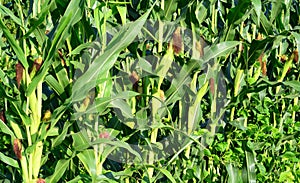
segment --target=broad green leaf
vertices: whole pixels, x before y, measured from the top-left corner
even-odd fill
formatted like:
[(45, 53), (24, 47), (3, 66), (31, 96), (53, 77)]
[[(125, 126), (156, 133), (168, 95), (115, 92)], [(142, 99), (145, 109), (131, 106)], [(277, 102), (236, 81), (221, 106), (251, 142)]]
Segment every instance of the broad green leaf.
[(231, 183), (242, 183), (242, 181), (240, 177), (240, 175), (238, 171), (238, 168), (234, 167), (231, 163), (227, 163), (229, 164), (226, 164), (226, 168), (228, 175), (228, 182)]
[(18, 162), (14, 159), (7, 156), (1, 152), (0, 153), (0, 161), (1, 161), (6, 164), (16, 168), (19, 168)]
[(176, 10), (178, 7), (177, 8), (178, 0), (165, 0), (164, 3), (165, 3), (164, 6), (163, 16), (167, 19), (165, 20), (171, 21), (172, 19), (173, 14)]
[(74, 49), (73, 49), (69, 55), (75, 55), (80, 54), (80, 52), (88, 48), (92, 48), (93, 47), (95, 49), (101, 49), (93, 42), (89, 42), (81, 44)]
[(91, 144), (95, 145), (100, 144), (105, 144), (112, 145), (112, 146), (126, 149), (127, 151), (134, 155), (141, 161), (142, 159), (141, 155), (131, 147), (128, 143), (121, 141), (114, 141), (107, 139), (105, 139), (101, 138), (103, 139), (98, 139)]
[(174, 56), (173, 49), (170, 47), (160, 61), (159, 65), (156, 72), (158, 73), (156, 74), (160, 77), (160, 81), (165, 77), (167, 76), (168, 71), (170, 68), (173, 62), (174, 58)]
[(197, 6), (195, 13), (197, 19), (199, 24), (201, 24), (205, 19), (206, 18), (208, 9), (201, 3)]
[(247, 175), (248, 181), (246, 182), (253, 183), (251, 182), (256, 182), (256, 178), (255, 165), (255, 158), (253, 153), (251, 152), (245, 151), (246, 159), (247, 168), (246, 166), (247, 171)]
[(38, 15), (37, 20), (31, 20), (30, 24), (30, 28), (29, 29), (23, 37), (23, 39), (29, 38), (27, 37), (30, 36), (32, 32), (36, 30), (43, 22), (44, 24), (45, 19), (47, 18), (47, 14), (49, 14), (50, 10), (56, 8), (56, 6), (55, 1), (52, 0), (48, 6), (48, 4), (49, 0), (48, 0), (44, 2), (46, 5), (41, 11)]
[(117, 100), (112, 100), (110, 104), (112, 105), (112, 107), (120, 109), (122, 113), (125, 118), (132, 118), (133, 116), (131, 109), (128, 103), (125, 101), (121, 99), (115, 99)]
[(52, 75), (47, 75), (45, 78), (46, 83), (60, 96), (61, 95), (64, 93), (64, 89)]
[(101, 98), (97, 98), (95, 101), (95, 105), (89, 107), (85, 112), (86, 113), (96, 113), (100, 115), (102, 115), (109, 106), (110, 102), (111, 104), (112, 99), (109, 97), (103, 97)]
[(252, 4), (254, 7), (255, 13), (256, 11), (257, 19), (257, 24), (256, 24), (259, 28), (260, 24), (260, 18), (262, 10), (261, 0), (252, 0)]
[(31, 125), (31, 120), (28, 116), (23, 110), (24, 109), (20, 109), (19, 105), (15, 102), (10, 102), (14, 105), (13, 106), (18, 114), (22, 120), (23, 123), (27, 126)]
[(85, 150), (77, 155), (77, 156), (79, 159), (83, 164), (86, 169), (91, 177), (97, 177), (97, 162), (95, 158), (95, 153), (93, 149), (88, 149), (86, 150)]
[(55, 62), (51, 65), (53, 66), (55, 71), (56, 77), (58, 80), (61, 87), (65, 89), (69, 84), (70, 83), (67, 71), (61, 63), (62, 62)]
[(69, 4), (65, 12), (63, 17), (61, 18), (57, 29), (55, 33), (55, 35), (51, 43), (51, 45), (48, 52), (44, 54), (44, 60), (43, 64), (38, 73), (33, 79), (29, 86), (28, 85), (27, 96), (29, 96), (35, 90), (39, 82), (43, 80), (47, 73), (51, 64), (51, 61), (60, 46), (70, 34), (69, 35), (69, 31), (75, 23), (77, 23), (82, 17), (82, 13), (84, 8), (83, 4), (84, 4), (83, 0), (72, 0)]
[(66, 183), (77, 183), (82, 181), (79, 181), (83, 178), (79, 175), (77, 176), (71, 180)]
[(102, 75), (106, 73), (114, 64), (118, 57), (119, 53), (129, 45), (135, 38), (140, 31), (144, 24), (151, 10), (151, 9), (137, 20), (135, 22), (126, 24), (120, 31), (113, 39), (109, 44), (103, 54), (96, 58), (90, 66), (88, 70), (74, 83), (72, 97), (74, 101), (78, 101), (83, 99), (86, 95), (89, 90), (96, 86), (95, 83), (97, 78)]
[(225, 56), (234, 50), (239, 43), (240, 45), (240, 42), (238, 41), (225, 41), (227, 42), (222, 42), (218, 44), (212, 46), (206, 49), (204, 50), (206, 50), (204, 54), (203, 59), (204, 63), (208, 62), (209, 60), (217, 58), (223, 56)]
[(6, 117), (9, 119), (7, 120), (11, 122), (10, 123), (11, 128), (13, 131), (16, 137), (16, 138), (21, 139), (23, 139), (23, 135), (21, 129), (22, 126), (16, 122), (15, 122), (13, 118), (12, 120), (10, 116)]
[(283, 84), (289, 86), (299, 92), (300, 92), (300, 81), (299, 81), (293, 80), (295, 81), (284, 81)]
[(295, 182), (295, 177), (291, 171), (284, 171), (286, 172), (282, 172), (281, 171), (280, 176), (278, 181), (281, 182)]
[[(131, 91), (123, 91), (125, 92), (121, 92), (114, 96), (109, 97), (97, 98), (95, 101), (95, 105), (90, 106), (85, 112), (86, 113), (97, 113), (100, 115), (105, 111), (107, 107), (118, 107), (118, 102), (122, 103), (124, 106), (123, 102), (120, 102), (120, 100), (125, 99), (129, 99), (139, 95), (139, 93)], [(108, 105), (111, 104), (113, 105)], [(127, 109), (126, 110), (127, 112)]]
[(126, 19), (127, 7), (125, 6), (117, 6), (117, 9), (121, 18), (122, 24), (123, 25), (127, 24), (126, 23)]
[(62, 104), (57, 108), (56, 108), (51, 116), (51, 127), (49, 128), (54, 128), (56, 124), (60, 119), (62, 116), (66, 111), (67, 110), (71, 108), (71, 99), (69, 98), (65, 100), (63, 104)]
[(4, 88), (3, 89), (3, 85), (0, 85), (0, 92), (1, 96), (6, 98), (7, 100), (12, 101), (16, 101), (16, 99), (8, 95)]
[(251, 0), (245, 0), (241, 1), (238, 1), (238, 5), (235, 7), (229, 10), (229, 11), (227, 19), (228, 21), (228, 25), (235, 25), (239, 24), (241, 20), (240, 20), (246, 13), (246, 11), (252, 6), (249, 6), (251, 2), (249, 1)]
[(46, 123), (42, 123), (40, 127), (40, 138), (38, 139), (43, 140), (44, 140), (46, 136), (58, 136), (59, 134), (59, 129), (58, 127), (54, 128), (52, 128), (48, 129), (49, 124), (47, 121)]
[(252, 65), (259, 57), (263, 52), (268, 44), (273, 42), (275, 38), (276, 37), (268, 37), (262, 40), (253, 40), (251, 43), (249, 52), (248, 61), (249, 65)]
[(39, 176), (39, 172), (41, 167), (41, 160), (43, 151), (43, 147), (44, 145), (42, 141), (38, 141), (33, 154), (34, 160), (33, 158), (32, 164), (34, 165), (33, 168), (33, 177), (37, 177)]
[(26, 68), (27, 70), (29, 66), (27, 60), (23, 51), (22, 48), (21, 48), (16, 40), (16, 38), (12, 35), (8, 29), (4, 24), (1, 18), (0, 21), (0, 27), (2, 30), (9, 43), (19, 60), (22, 64), (26, 71)]
[(182, 70), (181, 68), (180, 72), (172, 82), (172, 84), (170, 88), (165, 92), (165, 95), (167, 99), (166, 101), (166, 105), (168, 105), (175, 102), (176, 100), (180, 99), (183, 94), (183, 89), (184, 85), (188, 86), (189, 81), (191, 80), (190, 75), (190, 74), (195, 68), (199, 68), (203, 64), (202, 60), (196, 60), (198, 61), (192, 60), (187, 64), (183, 65)]
[[(64, 125), (63, 129), (59, 136), (58, 136), (54, 139), (53, 139), (52, 143), (52, 147), (54, 147), (62, 143), (66, 136), (69, 128), (72, 124), (72, 122), (71, 124), (68, 120)], [(50, 137), (50, 134), (49, 135)]]
[(6, 75), (4, 71), (0, 68), (0, 78), (3, 83), (6, 79), (5, 80), (5, 75)]
[(275, 19), (281, 14), (281, 10), (283, 7), (283, 2), (281, 1), (272, 1), (272, 5), (271, 14), (270, 23), (272, 24)]
[(172, 174), (167, 170), (162, 168), (158, 168), (158, 170), (164, 174), (172, 183), (176, 183), (178, 182), (174, 179)]
[(73, 143), (72, 145), (73, 147), (76, 151), (81, 151), (91, 146), (90, 141), (86, 133), (82, 133), (84, 132), (83, 131), (73, 134), (72, 133)]
[(8, 126), (1, 120), (0, 121), (0, 128), (1, 132), (2, 132), (11, 136), (12, 139), (15, 139), (16, 138), (14, 134)]
[(240, 42), (238, 41), (226, 41), (228, 42), (223, 42), (212, 46), (206, 49), (205, 48), (205, 53), (203, 57), (203, 60), (199, 60), (195, 61), (196, 60), (192, 60), (187, 64), (183, 65), (183, 66), (180, 72), (172, 82), (172, 84), (170, 88), (166, 91), (165, 95), (167, 98), (166, 104), (168, 105), (176, 100), (176, 97), (178, 100), (178, 94), (181, 95), (180, 92), (183, 88), (183, 86), (188, 83), (186, 82), (190, 79), (190, 73), (196, 68), (202, 67), (203, 64), (206, 63), (212, 59), (215, 59), (221, 56), (225, 56), (233, 50)]
[(6, 7), (1, 4), (0, 5), (0, 13), (4, 16), (9, 16), (11, 19), (12, 20), (17, 24), (20, 26), (22, 26), (22, 24), (20, 18), (16, 17), (12, 11)]
[(263, 28), (264, 33), (268, 35), (272, 35), (273, 33), (273, 27), (271, 23), (269, 21), (264, 14), (261, 14), (261, 20), (260, 18), (261, 26), (262, 30)]
[(69, 165), (69, 163), (71, 159), (66, 159), (68, 160), (62, 159), (58, 161), (55, 167), (55, 171), (54, 171), (53, 175), (50, 176), (45, 179), (46, 182), (49, 183), (57, 183), (61, 178), (65, 172)]

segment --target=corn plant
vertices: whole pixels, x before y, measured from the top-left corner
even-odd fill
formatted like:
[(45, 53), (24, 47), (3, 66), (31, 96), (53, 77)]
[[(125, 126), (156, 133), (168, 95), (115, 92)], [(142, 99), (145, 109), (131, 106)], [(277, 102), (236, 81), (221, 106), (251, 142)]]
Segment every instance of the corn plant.
[(0, 59), (0, 150), (0, 182), (7, 182), (187, 182), (299, 182), (299, 94), (300, 90), (299, 73), (299, 56), (300, 42), (299, 23), (299, 0), (272, 1), (248, 0), (204, 0), (198, 1), (168, 0), (116, 1), (106, 0), (73, 0), (69, 1), (47, 0), (0, 0)]

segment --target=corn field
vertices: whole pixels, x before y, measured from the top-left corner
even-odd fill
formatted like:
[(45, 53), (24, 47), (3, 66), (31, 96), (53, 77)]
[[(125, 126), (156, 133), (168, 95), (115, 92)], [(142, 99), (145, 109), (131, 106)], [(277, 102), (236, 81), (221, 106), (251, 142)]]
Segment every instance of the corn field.
[(65, 182), (70, 183), (100, 182), (125, 183), (182, 183), (219, 182), (237, 183), (272, 182), (300, 182), (300, 75), (298, 51), (300, 47), (300, 0), (294, 0), (127, 0), (0, 0), (0, 178), (0, 182), (49, 183)]

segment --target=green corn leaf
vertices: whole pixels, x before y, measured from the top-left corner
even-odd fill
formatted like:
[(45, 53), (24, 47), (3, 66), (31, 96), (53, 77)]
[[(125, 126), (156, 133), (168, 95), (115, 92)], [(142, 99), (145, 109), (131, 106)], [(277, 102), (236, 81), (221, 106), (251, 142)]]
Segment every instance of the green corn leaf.
[(1, 161), (6, 164), (16, 168), (19, 168), (18, 162), (14, 159), (7, 156), (1, 152), (0, 153), (0, 161)]
[(203, 58), (204, 63), (208, 62), (209, 60), (223, 56), (227, 56), (225, 55), (228, 54), (233, 51), (236, 46), (241, 43), (238, 41), (225, 41), (227, 42), (222, 42), (218, 44), (212, 46), (208, 48), (207, 47), (207, 51), (205, 51)]
[(66, 183), (75, 183), (82, 182), (79, 180), (82, 180), (82, 177), (79, 175), (77, 176), (71, 180)]
[(16, 17), (12, 11), (1, 4), (0, 5), (0, 13), (4, 16), (9, 16), (17, 25), (22, 26), (22, 24), (20, 18)]
[(249, 6), (251, 2), (249, 1), (251, 0), (245, 0), (241, 1), (238, 1), (238, 5), (235, 7), (231, 9), (230, 9), (227, 19), (228, 21), (228, 25), (236, 25), (240, 23), (241, 19), (246, 13), (246, 12), (249, 8), (251, 6)]
[(164, 174), (172, 183), (177, 183), (177, 182), (173, 177), (171, 173), (167, 170), (162, 168), (158, 168), (158, 170)]
[(103, 54), (96, 58), (87, 71), (74, 83), (73, 87), (73, 91), (72, 95), (73, 101), (78, 101), (84, 99), (89, 90), (96, 86), (96, 80), (100, 74), (100, 76), (106, 73), (114, 64), (118, 57), (119, 53), (129, 45), (135, 38), (142, 28), (151, 10), (150, 8), (146, 13), (133, 23), (126, 24), (121, 30), (113, 39), (109, 44)]
[(300, 82), (295, 80), (293, 81), (284, 81), (283, 84), (292, 88), (293, 89), (294, 89), (299, 92), (300, 92)]
[(46, 83), (60, 96), (61, 95), (64, 93), (64, 89), (52, 75), (47, 75), (45, 78)]
[(122, 24), (125, 25), (126, 23), (126, 16), (127, 10), (126, 6), (117, 6), (117, 9), (121, 18)]
[(242, 180), (241, 180), (238, 168), (234, 167), (231, 163), (229, 163), (226, 165), (226, 169), (228, 173), (228, 182), (231, 183), (242, 183)]
[(83, 164), (85, 168), (88, 172), (90, 176), (95, 178), (96, 176), (97, 178), (97, 169), (96, 162), (97, 162), (95, 158), (95, 154), (93, 149), (89, 149), (85, 150), (77, 155), (77, 156), (79, 159)]
[(265, 34), (270, 35), (274, 34), (273, 33), (273, 27), (269, 20), (268, 20), (264, 14), (261, 14), (260, 18), (261, 26), (263, 27), (261, 27)]
[(27, 96), (29, 96), (35, 90), (39, 82), (43, 80), (47, 73), (51, 64), (51, 61), (56, 52), (59, 48), (60, 46), (70, 34), (69, 35), (69, 31), (75, 23), (77, 23), (82, 17), (83, 8), (84, 8), (83, 4), (83, 0), (72, 0), (69, 4), (66, 11), (65, 11), (64, 15), (60, 20), (60, 22), (56, 31), (50, 47), (48, 52), (44, 54), (44, 62), (40, 70), (36, 76), (33, 79), (29, 86), (28, 85)]
[(251, 152), (246, 151), (245, 153), (246, 157), (247, 169), (247, 175), (248, 181), (246, 182), (253, 183), (251, 182), (256, 182), (255, 164), (255, 158), (253, 153)]
[(25, 112), (21, 109), (20, 108), (16, 102), (12, 102), (13, 106), (20, 117), (25, 125), (27, 126), (31, 125), (31, 120)]
[(76, 151), (81, 151), (86, 149), (87, 148), (91, 146), (90, 141), (87, 135), (87, 134), (82, 131), (81, 132), (73, 134), (72, 133), (73, 143), (72, 145), (73, 147)]
[(275, 38), (276, 37), (268, 37), (262, 40), (254, 40), (251, 42), (248, 59), (248, 63), (252, 65), (259, 57), (261, 54), (265, 49), (268, 44), (273, 42)]
[(0, 20), (0, 27), (2, 30), (9, 43), (19, 60), (22, 64), (25, 69), (26, 70), (29, 66), (27, 60), (23, 51), (17, 42), (15, 37), (12, 35), (8, 29), (4, 24), (1, 18)]
[(180, 72), (172, 82), (172, 84), (170, 88), (166, 91), (165, 96), (168, 98), (166, 102), (167, 105), (173, 102), (174, 102), (174, 100), (178, 99), (178, 93), (180, 96), (180, 91), (182, 91), (183, 85), (185, 85), (190, 78), (190, 74), (195, 68), (199, 68), (200, 67), (205, 63), (212, 59), (217, 58), (221, 56), (227, 56), (225, 55), (229, 53), (241, 42), (237, 41), (226, 41), (228, 42), (223, 42), (210, 47), (206, 49), (205, 48), (205, 53), (203, 57), (203, 60), (191, 60), (190, 63), (183, 65), (183, 66)]
[(46, 178), (45, 181), (48, 183), (57, 183), (61, 178), (66, 170), (69, 166), (69, 163), (71, 159), (66, 159), (68, 160), (63, 159), (58, 161), (55, 167), (55, 170), (54, 174)]
[[(38, 14), (38, 17), (35, 17), (38, 19), (32, 20), (31, 20), (30, 24), (31, 22), (30, 28), (23, 37), (23, 39), (29, 38), (27, 37), (30, 36), (32, 32), (34, 32), (45, 20), (47, 16), (48, 13), (49, 15), (50, 10), (56, 8), (56, 6), (55, 1), (51, 1), (49, 5), (48, 4), (48, 2), (43, 2), (46, 4), (47, 4), (41, 11), (42, 12)], [(50, 0), (46, 0), (48, 1)]]
[(281, 10), (283, 7), (283, 2), (281, 1), (272, 1), (272, 5), (271, 14), (270, 23), (274, 23), (272, 22), (277, 18), (279, 18), (277, 17), (281, 14)]
[(260, 24), (260, 18), (262, 10), (261, 7), (262, 9), (261, 0), (252, 0), (252, 4), (254, 7), (255, 13), (256, 11), (257, 19), (257, 25), (259, 28)]
[(129, 152), (134, 155), (141, 161), (142, 159), (141, 155), (131, 147), (128, 143), (121, 141), (113, 141), (108, 139), (102, 138), (103, 139), (99, 139), (95, 140), (92, 144), (94, 145), (101, 144), (106, 144), (125, 149)]
[(53, 139), (52, 143), (52, 147), (54, 147), (62, 143), (66, 136), (69, 128), (72, 124), (73, 123), (70, 123), (69, 121), (65, 123), (62, 131), (59, 135), (60, 136), (58, 136), (54, 139)]
[(81, 54), (79, 53), (85, 49), (93, 47), (95, 49), (100, 49), (95, 43), (91, 42), (87, 42), (87, 43), (80, 44), (79, 46), (74, 49), (73, 49), (69, 55), (74, 55)]
[(176, 10), (177, 8), (178, 0), (165, 0), (164, 12), (163, 14), (166, 19), (166, 20), (171, 21), (172, 19), (173, 14)]
[(61, 86), (61, 87), (65, 89), (69, 84), (70, 83), (67, 71), (61, 63), (62, 62), (55, 62), (51, 65), (53, 66), (55, 71), (56, 77), (57, 78), (59, 83)]
[(0, 121), (0, 128), (1, 132), (2, 132), (11, 136), (12, 139), (15, 139), (16, 138), (13, 132), (14, 131), (10, 131), (12, 130), (1, 120)]

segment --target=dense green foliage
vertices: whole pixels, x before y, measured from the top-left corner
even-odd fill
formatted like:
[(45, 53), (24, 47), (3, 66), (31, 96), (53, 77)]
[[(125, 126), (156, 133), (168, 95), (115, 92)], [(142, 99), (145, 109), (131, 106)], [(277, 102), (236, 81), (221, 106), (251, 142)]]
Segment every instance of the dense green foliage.
[(127, 182), (264, 182), (300, 182), (300, 104), (299, 59), (300, 39), (300, 0), (204, 0), (200, 1), (170, 0), (133, 0), (129, 1), (73, 0), (0, 0), (0, 182)]

